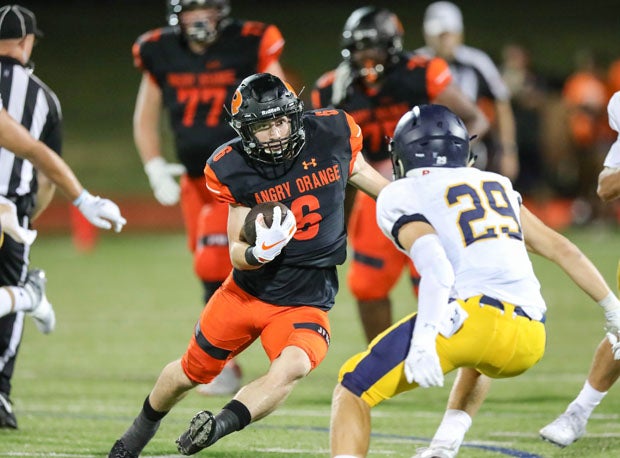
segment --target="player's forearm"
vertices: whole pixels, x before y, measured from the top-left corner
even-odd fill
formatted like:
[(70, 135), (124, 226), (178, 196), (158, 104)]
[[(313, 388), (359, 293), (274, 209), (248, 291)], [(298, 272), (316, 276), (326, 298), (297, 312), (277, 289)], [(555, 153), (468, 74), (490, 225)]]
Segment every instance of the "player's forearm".
[(0, 145), (22, 158), (29, 160), (36, 169), (44, 173), (53, 183), (57, 185), (66, 196), (72, 201), (78, 197), (83, 189), (83, 187), (65, 161), (46, 145), (32, 137), (28, 131), (20, 124), (16, 121), (3, 109), (0, 112)]
[(610, 289), (599, 271), (577, 246), (566, 239), (563, 246), (556, 251), (558, 255), (554, 260), (580, 288), (594, 300), (597, 302), (601, 300), (610, 293)]
[(255, 270), (261, 267), (263, 265), (260, 263), (256, 264), (257, 261), (252, 263), (252, 258), (248, 259), (248, 255), (247, 251), (251, 246), (247, 243), (240, 241), (231, 241), (229, 246), (231, 261), (233, 267), (239, 270)]
[(375, 199), (383, 188), (389, 184), (389, 181), (363, 159), (360, 152), (357, 159), (351, 176), (349, 179), (349, 183)]
[(134, 122), (134, 142), (143, 164), (147, 163), (154, 158), (162, 156), (160, 139), (158, 130), (152, 127), (146, 123), (137, 121), (139, 122)]

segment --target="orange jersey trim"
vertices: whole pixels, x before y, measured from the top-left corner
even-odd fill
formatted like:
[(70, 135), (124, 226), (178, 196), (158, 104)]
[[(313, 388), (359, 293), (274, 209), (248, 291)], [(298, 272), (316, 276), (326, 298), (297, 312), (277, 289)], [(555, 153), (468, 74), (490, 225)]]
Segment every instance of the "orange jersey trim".
[(162, 29), (156, 29), (145, 33), (139, 37), (132, 47), (132, 51), (134, 66), (139, 69), (143, 69), (143, 64), (142, 59), (140, 53), (140, 47), (144, 42), (151, 41), (158, 41), (161, 37)]
[(273, 25), (269, 25), (266, 30), (260, 43), (258, 53), (258, 63), (257, 68), (258, 72), (263, 72), (273, 63), (278, 61), (283, 51), (285, 41), (279, 29)]
[(222, 184), (219, 180), (214, 172), (211, 167), (207, 164), (205, 167), (204, 172), (206, 180), (206, 186), (209, 191), (214, 195), (217, 200), (224, 203), (233, 204), (239, 204), (232, 195), (228, 187)]
[(352, 152), (351, 160), (349, 166), (349, 176), (352, 174), (354, 165), (358, 154), (361, 152), (363, 145), (363, 138), (362, 131), (360, 127), (355, 121), (352, 116), (345, 112), (346, 119), (348, 124), (351, 131), (351, 135), (349, 140)]

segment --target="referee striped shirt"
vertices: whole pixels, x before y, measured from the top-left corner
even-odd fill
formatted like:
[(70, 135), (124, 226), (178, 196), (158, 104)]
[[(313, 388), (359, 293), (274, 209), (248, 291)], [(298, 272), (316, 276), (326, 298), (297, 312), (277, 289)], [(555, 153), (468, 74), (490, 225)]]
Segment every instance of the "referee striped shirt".
[[(0, 56), (0, 90), (1, 104), (7, 111), (9, 115), (24, 126), (33, 137), (40, 140), (60, 155), (62, 151), (62, 115), (59, 101), (55, 94), (43, 82), (33, 75), (31, 70), (12, 57)], [(4, 148), (0, 148), (0, 195), (7, 197), (17, 203), (19, 216), (28, 216), (34, 206), (34, 201), (38, 186), (36, 172), (28, 160), (17, 157), (10, 151)]]

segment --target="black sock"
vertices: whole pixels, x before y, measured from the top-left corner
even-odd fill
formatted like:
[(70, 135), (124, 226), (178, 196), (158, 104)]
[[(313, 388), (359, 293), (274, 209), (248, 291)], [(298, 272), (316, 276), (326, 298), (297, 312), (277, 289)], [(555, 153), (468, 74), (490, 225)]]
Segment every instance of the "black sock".
[(232, 399), (215, 417), (215, 431), (211, 443), (233, 432), (241, 430), (251, 423), (251, 414), (245, 405), (239, 401)]
[(150, 404), (148, 395), (144, 403), (141, 411), (132, 424), (121, 438), (122, 441), (128, 451), (139, 454), (155, 434), (159, 426), (161, 419), (169, 412), (158, 412), (154, 410)]

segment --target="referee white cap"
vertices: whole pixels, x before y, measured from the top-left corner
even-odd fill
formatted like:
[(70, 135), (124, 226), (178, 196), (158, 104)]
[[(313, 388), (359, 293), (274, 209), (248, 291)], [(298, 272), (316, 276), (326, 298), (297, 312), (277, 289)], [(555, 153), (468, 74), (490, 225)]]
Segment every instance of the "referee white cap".
[(425, 12), (423, 26), (425, 35), (436, 36), (446, 32), (453, 33), (461, 33), (463, 30), (463, 21), (462, 14), (458, 6), (453, 3), (446, 1), (440, 1), (429, 4)]
[(28, 34), (33, 34), (38, 37), (42, 37), (43, 33), (38, 29), (35, 16), (33, 12), (19, 5), (7, 5), (0, 8), (0, 39), (20, 39), (24, 37)]

